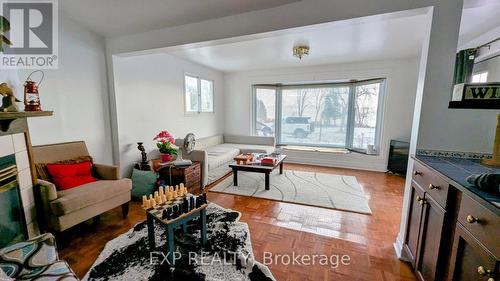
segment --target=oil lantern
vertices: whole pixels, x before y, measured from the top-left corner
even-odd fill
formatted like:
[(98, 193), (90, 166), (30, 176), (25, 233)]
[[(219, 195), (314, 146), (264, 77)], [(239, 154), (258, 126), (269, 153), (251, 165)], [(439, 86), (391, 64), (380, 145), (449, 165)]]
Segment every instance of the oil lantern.
[[(41, 106), (39, 94), (38, 90), (44, 77), (44, 73), (40, 70), (39, 70), (32, 72), (27, 78), (24, 84), (24, 104), (25, 106), (24, 111), (42, 111)], [(41, 78), (39, 82), (34, 82), (36, 81), (31, 80), (31, 76), (35, 73), (37, 73), (37, 72), (41, 73)]]

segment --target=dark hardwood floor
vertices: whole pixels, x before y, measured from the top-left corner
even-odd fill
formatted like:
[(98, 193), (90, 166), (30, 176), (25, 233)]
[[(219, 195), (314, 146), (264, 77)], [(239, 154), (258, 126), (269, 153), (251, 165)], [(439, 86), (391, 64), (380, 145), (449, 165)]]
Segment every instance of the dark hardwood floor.
[[(410, 267), (396, 258), (393, 247), (393, 243), (398, 232), (402, 205), (404, 178), (383, 173), (375, 172), (292, 164), (286, 164), (285, 169), (321, 172), (355, 176), (363, 187), (368, 198), (373, 214), (367, 215), (260, 199), (209, 192), (208, 199), (226, 208), (230, 208), (242, 212), (241, 221), (248, 223), (255, 257), (262, 263), (264, 252), (285, 255), (299, 254), (336, 256), (349, 255), (350, 265), (340, 265), (335, 268), (330, 265), (291, 265), (286, 266), (280, 263), (268, 265), (277, 280), (386, 280), (416, 280)], [(102, 250), (106, 242), (125, 232), (136, 223), (145, 219), (144, 211), (140, 207), (140, 203), (132, 203), (128, 218), (124, 220), (121, 216), (121, 209), (117, 208), (101, 216), (100, 222), (95, 224), (84, 224), (73, 228), (64, 235), (69, 241), (65, 248), (60, 250), (60, 257), (66, 260), (79, 277), (83, 277)]]

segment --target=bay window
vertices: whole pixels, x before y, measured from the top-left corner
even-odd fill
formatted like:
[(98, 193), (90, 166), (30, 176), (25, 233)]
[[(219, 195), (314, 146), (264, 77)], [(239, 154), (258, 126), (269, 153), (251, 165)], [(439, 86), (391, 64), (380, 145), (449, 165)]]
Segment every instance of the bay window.
[(379, 145), (380, 137), (383, 90), (384, 79), (375, 79), (360, 82), (290, 85), (254, 85), (253, 134), (261, 136), (275, 136), (278, 144), (299, 146), (344, 148), (353, 150), (366, 151), (368, 145), (373, 145), (377, 149)]

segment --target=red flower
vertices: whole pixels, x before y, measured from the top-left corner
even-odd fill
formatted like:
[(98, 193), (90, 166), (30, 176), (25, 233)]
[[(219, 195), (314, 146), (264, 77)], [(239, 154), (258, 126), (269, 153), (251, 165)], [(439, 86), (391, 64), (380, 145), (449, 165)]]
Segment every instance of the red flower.
[[(174, 143), (174, 139), (172, 135), (166, 131), (162, 131), (158, 134), (157, 134), (153, 140), (158, 140), (167, 139), (170, 143)], [(162, 142), (164, 142), (163, 140)]]

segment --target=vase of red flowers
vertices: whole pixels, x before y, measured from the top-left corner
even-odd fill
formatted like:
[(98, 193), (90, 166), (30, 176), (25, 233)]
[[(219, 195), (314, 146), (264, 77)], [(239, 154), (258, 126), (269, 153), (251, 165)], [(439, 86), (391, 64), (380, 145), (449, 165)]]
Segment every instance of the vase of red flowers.
[(160, 156), (161, 162), (168, 162), (172, 161), (175, 155), (177, 155), (177, 150), (171, 146), (174, 145), (175, 140), (173, 136), (169, 133), (166, 131), (162, 131), (152, 140), (156, 141), (156, 144), (158, 149), (160, 153)]

